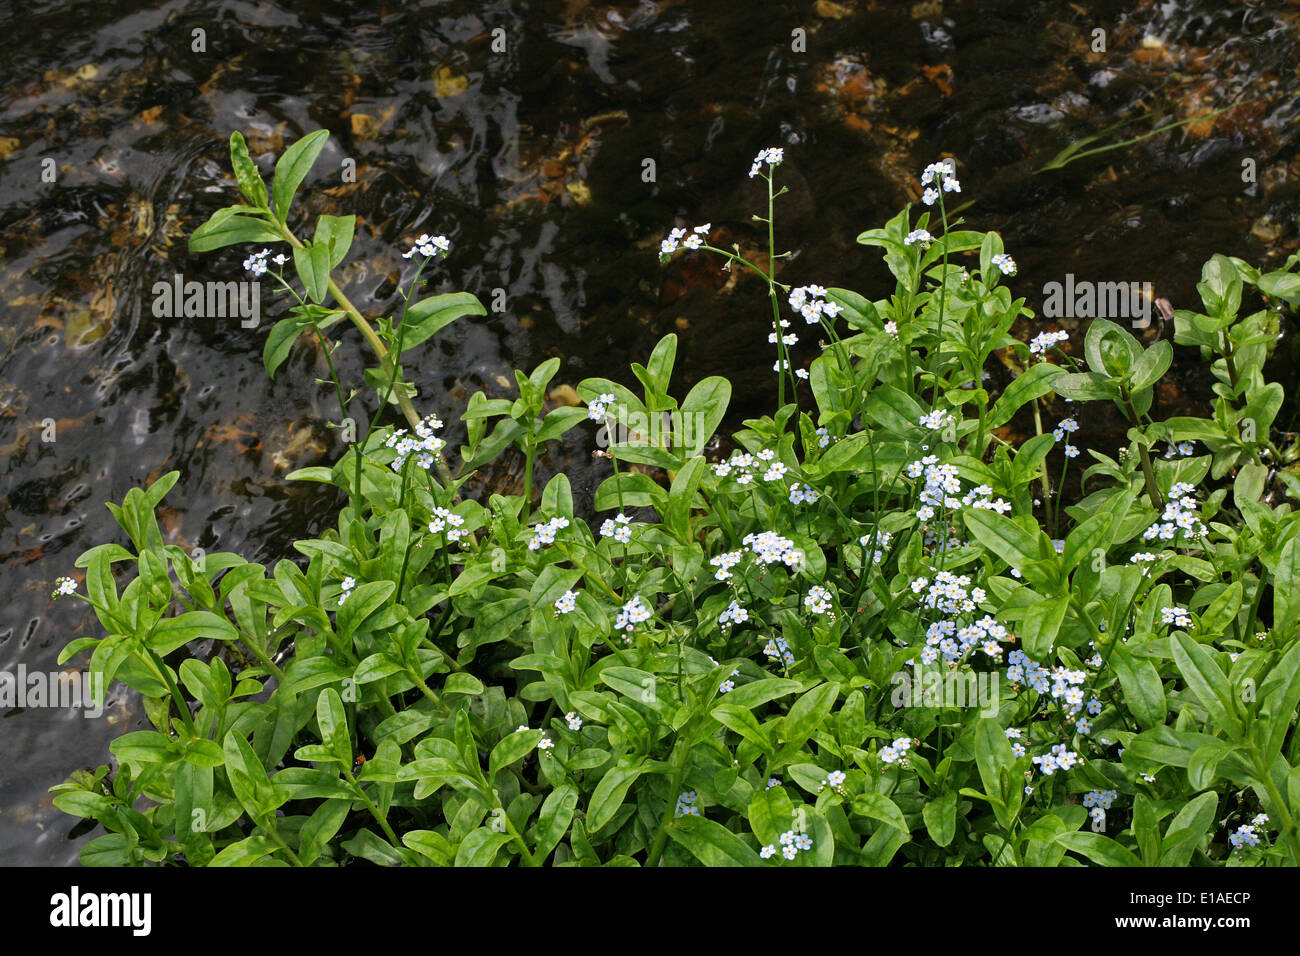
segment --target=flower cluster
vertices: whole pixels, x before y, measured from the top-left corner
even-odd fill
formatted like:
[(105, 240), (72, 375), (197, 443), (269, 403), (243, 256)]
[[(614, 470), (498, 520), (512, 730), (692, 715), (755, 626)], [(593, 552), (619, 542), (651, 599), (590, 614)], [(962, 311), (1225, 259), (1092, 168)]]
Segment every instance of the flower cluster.
[(734, 623), (738, 624), (743, 623), (749, 619), (749, 615), (748, 611), (733, 599), (728, 606), (719, 616), (718, 621), (719, 625), (725, 625), (730, 623)]
[(817, 492), (808, 485), (796, 482), (791, 485), (788, 497), (791, 504), (811, 504), (816, 502), (820, 496)]
[(572, 612), (576, 607), (577, 594), (571, 590), (566, 590), (554, 603), (557, 614), (567, 614)]
[(1255, 816), (1250, 823), (1239, 826), (1237, 830), (1229, 836), (1229, 840), (1234, 848), (1239, 850), (1246, 846), (1253, 847), (1260, 845), (1259, 832), (1264, 830), (1269, 820), (1268, 814), (1260, 813)]
[(631, 600), (625, 603), (617, 617), (615, 625), (615, 630), (623, 630), (630, 633), (636, 624), (649, 620), (652, 614), (639, 596), (634, 596)]
[(929, 187), (923, 191), (922, 200), (927, 206), (932, 205), (939, 197), (939, 193), (935, 186), (939, 184), (944, 192), (961, 192), (960, 182), (955, 177), (953, 167), (947, 163), (932, 163), (925, 168), (921, 176), (921, 184)]
[(1032, 762), (1038, 765), (1040, 772), (1050, 776), (1057, 770), (1068, 771), (1080, 760), (1077, 753), (1067, 749), (1064, 744), (1057, 744), (1052, 746), (1050, 752), (1032, 757)]
[(880, 757), (886, 763), (891, 764), (900, 762), (904, 760), (911, 745), (911, 741), (905, 737), (901, 737), (894, 740), (891, 744), (880, 749)]
[[(792, 830), (782, 834), (779, 839), (781, 855), (788, 860), (793, 860), (802, 851), (808, 851), (812, 849), (812, 839), (804, 833), (796, 833)], [(776, 855), (778, 851), (776, 846), (769, 844), (760, 849), (760, 858), (768, 859)]]
[(588, 418), (593, 421), (602, 421), (606, 416), (608, 405), (612, 403), (616, 400), (616, 396), (611, 393), (603, 393), (588, 404)]
[(1179, 481), (1172, 486), (1160, 521), (1154, 522), (1142, 533), (1145, 540), (1174, 540), (1179, 533), (1190, 539), (1205, 537), (1209, 531), (1199, 517), (1199, 505), (1193, 494), (1194, 486), (1186, 482)]
[(1114, 800), (1117, 798), (1117, 792), (1113, 790), (1092, 790), (1083, 795), (1082, 802), (1083, 807), (1088, 808), (1099, 808), (1104, 811), (1110, 809)]
[(999, 268), (1003, 275), (1010, 276), (1015, 275), (1018, 270), (1017, 266), (1013, 258), (1004, 252), (991, 257), (991, 263)]
[(678, 817), (689, 816), (699, 816), (700, 812), (696, 802), (697, 795), (695, 791), (684, 791), (678, 796), (674, 812), (674, 816)]
[(418, 253), (426, 257), (432, 257), (436, 255), (446, 256), (450, 249), (450, 244), (446, 236), (430, 236), (423, 233), (414, 243), (411, 249), (403, 254), (403, 258), (411, 258)]
[(465, 519), (444, 507), (434, 507), (433, 516), (427, 527), (431, 535), (445, 532), (446, 542), (454, 542), (470, 533), (462, 528)]
[(443, 422), (435, 415), (429, 414), (417, 424), (415, 437), (408, 436), (406, 429), (396, 429), (384, 442), (385, 446), (396, 449), (397, 456), (390, 466), (394, 471), (400, 472), (411, 454), (417, 453), (416, 466), (427, 471), (434, 466), (442, 449), (447, 444), (444, 440), (434, 435), (434, 431), (443, 427)]
[(914, 579), (910, 584), (913, 594), (920, 594), (926, 590), (925, 596), (919, 599), (919, 604), (932, 609), (937, 609), (948, 614), (973, 613), (986, 598), (986, 592), (980, 587), (970, 588), (971, 580), (968, 575), (957, 575), (945, 570), (939, 570), (933, 582), (924, 576)]
[(924, 664), (934, 664), (940, 657), (951, 666), (969, 656), (977, 646), (990, 658), (999, 659), (1003, 652), (1000, 641), (1006, 638), (1008, 633), (1005, 627), (989, 615), (959, 628), (955, 622), (948, 620), (935, 621), (926, 628), (926, 645), (919, 660)]
[(1024, 683), (1039, 694), (1050, 693), (1053, 698), (1061, 701), (1067, 715), (1071, 716), (1084, 706), (1084, 694), (1080, 686), (1086, 678), (1085, 672), (1057, 666), (1049, 670), (1030, 658), (1022, 650), (1014, 650), (1008, 656), (1006, 678), (1014, 684)]
[[(729, 693), (735, 689), (735, 681), (729, 678), (723, 681), (719, 687), (719, 694), (725, 694)], [(733, 670), (731, 673), (731, 677), (739, 676), (739, 670)]]
[(769, 449), (762, 449), (756, 455), (740, 452), (734, 453), (728, 461), (715, 463), (712, 467), (717, 477), (728, 477), (735, 471), (735, 480), (742, 485), (748, 485), (760, 472), (763, 481), (772, 482), (782, 480), (788, 471), (788, 467), (783, 463), (775, 460), (775, 452)]
[(731, 569), (742, 560), (743, 552), (738, 550), (736, 551), (726, 552), (710, 559), (710, 564), (718, 568), (714, 575), (717, 580), (726, 581), (732, 577)]
[(828, 290), (818, 285), (809, 285), (793, 289), (788, 300), (791, 308), (802, 316), (807, 324), (816, 324), (824, 317), (833, 321), (842, 310), (842, 306), (832, 301), (824, 300)]
[(1163, 457), (1169, 459), (1181, 456), (1186, 457), (1194, 455), (1195, 451), (1195, 447), (1194, 442), (1188, 441), (1183, 441), (1176, 444), (1170, 443)]
[[(889, 548), (893, 537), (890, 532), (877, 529), (874, 535), (878, 548), (872, 552), (871, 563), (880, 564), (884, 559), (884, 550)], [(859, 542), (861, 546), (865, 548), (871, 546), (873, 534), (867, 534), (860, 537)]]
[(632, 530), (629, 517), (620, 512), (614, 519), (605, 519), (600, 529), (601, 537), (612, 537), (621, 544), (626, 544), (631, 540)]
[(545, 545), (549, 545), (554, 543), (558, 531), (569, 526), (570, 522), (568, 518), (561, 516), (557, 516), (544, 523), (535, 524), (534, 533), (528, 545), (529, 549), (535, 551), (540, 549)]
[(574, 712), (570, 711), (565, 714), (565, 718), (568, 728), (574, 732), (581, 730), (583, 723), (582, 719)]
[(749, 173), (749, 178), (753, 178), (759, 174), (761, 170), (761, 165), (765, 162), (771, 167), (780, 164), (783, 160), (783, 148), (765, 148), (758, 153), (754, 160)]
[(832, 594), (822, 586), (814, 585), (810, 589), (804, 600), (804, 605), (814, 614), (819, 615), (830, 614), (832, 606)]
[(60, 576), (55, 580), (56, 588), (52, 593), (52, 597), (56, 599), (62, 596), (69, 595), (75, 593), (77, 589), (77, 582), (72, 578), (65, 576)]
[(837, 770), (829, 772), (819, 786), (818, 791), (827, 788), (839, 791), (843, 793), (843, 788), (847, 778), (847, 773)]
[(1193, 621), (1187, 609), (1177, 606), (1161, 608), (1161, 617), (1162, 623), (1169, 624), (1173, 624), (1178, 627), (1185, 628), (1189, 628), (1193, 626)]
[(943, 429), (946, 424), (950, 421), (950, 415), (946, 410), (940, 409), (936, 409), (919, 418), (919, 424), (924, 427), (937, 431)]
[[(1053, 432), (1053, 437), (1058, 444), (1066, 438), (1064, 437), (1077, 431), (1079, 427), (1077, 421), (1071, 417), (1062, 420)], [(1078, 456), (1079, 452), (1077, 447), (1067, 442), (1064, 449), (1066, 456), (1072, 458)]]
[(939, 464), (937, 456), (929, 455), (910, 463), (905, 471), (909, 478), (924, 478), (926, 484), (919, 495), (922, 506), (917, 513), (917, 518), (923, 522), (931, 521), (935, 514), (934, 508), (942, 507), (954, 512), (966, 507), (997, 511), (1001, 515), (1012, 509), (1012, 505), (1001, 498), (991, 498), (992, 488), (987, 485), (975, 486), (961, 498), (954, 497), (961, 493), (961, 485), (956, 466), (949, 464)]
[(712, 223), (694, 227), (689, 233), (685, 228), (678, 227), (671, 230), (666, 238), (661, 241), (660, 252), (660, 262), (667, 262), (671, 256), (679, 247), (694, 250), (700, 248), (707, 238)]
[(793, 541), (778, 534), (774, 531), (763, 531), (765, 532), (747, 534), (742, 540), (764, 565), (779, 561), (789, 567), (797, 565), (802, 559), (802, 552), (795, 549)]
[(795, 657), (791, 651), (787, 642), (783, 637), (776, 637), (768, 640), (762, 651), (768, 657), (779, 659), (787, 668), (795, 663)]
[(904, 239), (904, 245), (910, 245), (918, 243), (924, 248), (928, 246), (933, 240), (933, 236), (926, 229), (918, 229), (910, 231)]
[(343, 579), (340, 585), (341, 591), (339, 598), (339, 605), (341, 608), (354, 588), (356, 583), (354, 577), (348, 576)]
[[(251, 254), (243, 263), (243, 268), (255, 276), (261, 276), (268, 271), (266, 260), (270, 253), (270, 249), (264, 249), (259, 252)], [(289, 260), (285, 254), (278, 254), (271, 261), (278, 265), (283, 265)]]
[(1031, 354), (1043, 355), (1058, 342), (1068, 341), (1069, 337), (1068, 332), (1062, 331), (1042, 332), (1032, 339), (1029, 346)]

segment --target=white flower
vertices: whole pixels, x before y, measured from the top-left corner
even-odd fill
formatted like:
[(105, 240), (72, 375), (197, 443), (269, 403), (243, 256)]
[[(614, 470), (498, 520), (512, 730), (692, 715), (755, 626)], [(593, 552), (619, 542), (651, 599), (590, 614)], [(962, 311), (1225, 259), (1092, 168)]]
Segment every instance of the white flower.
[(581, 718), (571, 711), (565, 714), (565, 719), (570, 730), (577, 731), (581, 730), (583, 723)]
[(736, 600), (732, 600), (729, 605), (721, 614), (718, 619), (718, 623), (722, 625), (730, 623), (734, 623), (738, 624), (743, 623), (749, 619), (749, 614), (747, 610), (739, 604)]
[(52, 595), (55, 598), (75, 593), (77, 589), (77, 583), (74, 579), (64, 576), (60, 576), (55, 580), (56, 588)]
[(261, 276), (267, 272), (266, 258), (270, 255), (270, 249), (264, 249), (261, 251), (250, 255), (244, 262), (243, 267), (254, 276)]
[(905, 238), (904, 245), (911, 245), (915, 243), (919, 243), (924, 247), (933, 241), (933, 237), (927, 230), (921, 229), (911, 231)]
[(819, 585), (813, 585), (805, 597), (804, 604), (812, 613), (820, 615), (829, 613), (832, 606), (832, 595), (828, 590)]
[(1030, 344), (1030, 348), (1031, 354), (1036, 354), (1040, 355), (1045, 354), (1047, 350), (1057, 343), (1067, 341), (1070, 336), (1066, 331), (1042, 332), (1032, 340)]
[(783, 161), (783, 148), (767, 148), (760, 151), (755, 158), (749, 172), (749, 178), (753, 178), (758, 175), (761, 169), (761, 166), (765, 161), (769, 167), (779, 164)]
[(554, 603), (557, 613), (562, 614), (567, 614), (573, 611), (576, 607), (576, 602), (577, 594), (571, 590), (566, 590)]
[(1010, 255), (1005, 253), (1001, 253), (991, 257), (991, 263), (999, 268), (1003, 274), (1008, 276), (1016, 274), (1017, 270), (1016, 264)]
[(403, 254), (403, 258), (411, 258), (417, 254), (430, 257), (440, 254), (444, 256), (449, 252), (450, 242), (443, 236), (430, 236), (423, 233), (414, 243), (411, 249)]

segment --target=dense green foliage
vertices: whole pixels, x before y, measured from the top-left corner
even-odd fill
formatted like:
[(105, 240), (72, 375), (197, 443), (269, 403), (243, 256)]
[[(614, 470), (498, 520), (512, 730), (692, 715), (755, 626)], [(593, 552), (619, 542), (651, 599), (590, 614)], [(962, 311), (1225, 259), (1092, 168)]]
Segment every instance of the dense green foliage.
[[(702, 449), (725, 417), (731, 386), (715, 377), (674, 398), (675, 336), (666, 336), (635, 375), (639, 391), (599, 377), (576, 386), (587, 409), (547, 403), (559, 359), (517, 376), (518, 398), (473, 397), (459, 413), (467, 443), (450, 455), (401, 372), (400, 355), (480, 304), (466, 293), (417, 299), (418, 272), (399, 315), (372, 325), (347, 302), (330, 276), (350, 250), (353, 218), (321, 216), (309, 243), (288, 229), (289, 205), (325, 141), (323, 131), (299, 140), (278, 162), (270, 194), (237, 133), (230, 153), (246, 204), (220, 211), (193, 236), (193, 249), (288, 242), (302, 293), (265, 344), (272, 374), (305, 330), (316, 335), (349, 317), (378, 357), (365, 379), (380, 396), (374, 419), (333, 468), (306, 468), (290, 478), (331, 484), (347, 496), (336, 526), (269, 568), (226, 552), (196, 558), (163, 541), (154, 512), (179, 477), (173, 472), (112, 509), (131, 544), (104, 543), (81, 556), (86, 595), (108, 636), (73, 641), (60, 660), (91, 651), (90, 669), (139, 691), (154, 729), (123, 734), (111, 745), (117, 768), (73, 774), (54, 802), (105, 827), (81, 854), (86, 864), (337, 865), (358, 858), (385, 865), (1078, 865), (1300, 864), (1300, 638), (1300, 519), (1285, 498), (1300, 499), (1273, 426), (1284, 394), (1262, 377), (1284, 304), (1300, 303), (1300, 277), (1216, 255), (1199, 285), (1204, 311), (1176, 313), (1175, 342), (1200, 348), (1216, 379), (1211, 417), (1153, 420), (1153, 391), (1174, 357), (1168, 340), (1145, 346), (1114, 322), (1093, 320), (1076, 354), (1008, 334), (1027, 309), (1002, 281), (1016, 272), (997, 235), (950, 227), (940, 192), (937, 218), (909, 209), (858, 241), (881, 249), (897, 287), (879, 302), (844, 289), (788, 289), (770, 272), (697, 239), (684, 254), (720, 256), (767, 282), (782, 392), (775, 415), (745, 422), (728, 463), (706, 461)], [(642, 422), (609, 447), (611, 474), (586, 504), (559, 473), (534, 495), (533, 466), (540, 448), (592, 420)], [(1112, 403), (1132, 424), (1120, 455), (1089, 449), (1080, 501), (1062, 503), (1073, 418), (1044, 426), (1044, 415), (1083, 414), (1091, 403)], [(524, 493), (474, 500), (461, 492), (475, 472), (501, 456), (523, 456)], [(796, 375), (778, 292), (826, 337), (804, 378)], [(1021, 373), (992, 395), (982, 373), (998, 349)], [(771, 263), (777, 155), (765, 159)], [(1013, 419), (1037, 433), (1016, 445), (998, 436)], [(342, 420), (360, 403), (334, 379)], [(413, 433), (375, 421), (396, 405)], [(667, 412), (678, 427), (650, 437), (648, 423)], [(599, 534), (579, 516), (610, 511)]]

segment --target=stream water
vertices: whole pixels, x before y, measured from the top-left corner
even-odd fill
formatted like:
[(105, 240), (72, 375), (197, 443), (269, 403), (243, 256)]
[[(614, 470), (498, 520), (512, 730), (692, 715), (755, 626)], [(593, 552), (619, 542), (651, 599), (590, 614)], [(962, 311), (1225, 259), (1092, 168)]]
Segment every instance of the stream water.
[[(745, 172), (760, 147), (785, 146), (777, 245), (792, 252), (782, 281), (847, 286), (879, 299), (892, 288), (877, 252), (853, 241), (916, 197), (919, 170), (948, 153), (957, 160), (970, 227), (1000, 230), (1021, 271), (1012, 288), (1039, 312), (1047, 281), (1145, 281), (1177, 308), (1193, 307), (1201, 263), (1217, 251), (1275, 268), (1297, 244), (1300, 3), (980, 0), (707, 3), (469, 2), (412, 3), (52, 2), (0, 6), (0, 451), (0, 671), (52, 672), (67, 641), (101, 633), (83, 604), (49, 599), (55, 581), (88, 546), (124, 537), (103, 505), (173, 468), (182, 474), (162, 513), (168, 541), (272, 563), (334, 521), (335, 497), (284, 480), (292, 468), (334, 460), (342, 450), (323, 423), (337, 415), (319, 351), (302, 342), (271, 382), (259, 360), (267, 329), (284, 306), (263, 283), (263, 320), (155, 318), (152, 290), (157, 281), (239, 279), (245, 248), (192, 256), (185, 237), (215, 209), (235, 201), (225, 142), (238, 128), (266, 174), (285, 145), (316, 127), (333, 134), (299, 201), (303, 210), (360, 216), (341, 284), (364, 313), (385, 314), (414, 267), (400, 255), (419, 232), (446, 233), (454, 250), (433, 276), (432, 291), (466, 289), (505, 310), (458, 322), (406, 356), (422, 407), (452, 420), (473, 390), (510, 395), (513, 369), (561, 356), (563, 384), (597, 374), (624, 380), (665, 332), (679, 333), (679, 395), (701, 376), (724, 373), (734, 382), (733, 420), (772, 409), (775, 389), (763, 286), (698, 259), (658, 266), (657, 242), (679, 217), (756, 248), (760, 193)], [(15, 864), (71, 864), (84, 838), (46, 792), (74, 769), (106, 763), (111, 738), (148, 724), (129, 695), (114, 692), (96, 719), (70, 708), (0, 707), (0, 861)], [(1033, 172), (1072, 141), (1129, 118), (1121, 138), (1231, 105), (1229, 113), (1043, 174)], [(563, 469), (581, 497), (606, 474), (583, 427), (541, 464), (540, 481)], [(1158, 400), (1166, 410), (1204, 407), (1205, 367), (1182, 352)], [(340, 373), (359, 385), (365, 343), (347, 331)], [(486, 476), (493, 486), (512, 487), (521, 470), (507, 463)], [(1084, 428), (1105, 442), (1112, 426), (1100, 414)], [(1280, 349), (1283, 372), (1295, 367), (1291, 335)], [(1018, 325), (1024, 338), (1067, 321)], [(1293, 402), (1278, 424), (1296, 428)]]

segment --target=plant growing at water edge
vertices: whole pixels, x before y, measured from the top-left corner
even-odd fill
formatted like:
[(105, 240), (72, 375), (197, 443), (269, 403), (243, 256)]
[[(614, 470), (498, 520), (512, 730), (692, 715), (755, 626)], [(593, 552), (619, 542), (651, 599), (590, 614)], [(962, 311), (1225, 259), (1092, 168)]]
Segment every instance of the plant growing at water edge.
[[(784, 153), (764, 149), (750, 173), (768, 179), (768, 269), (708, 243), (709, 225), (671, 232), (661, 255), (719, 255), (767, 283), (780, 389), (774, 414), (743, 422), (726, 460), (707, 461), (702, 449), (726, 416), (730, 386), (711, 378), (674, 397), (675, 335), (632, 370), (637, 390), (603, 377), (578, 383), (586, 408), (545, 407), (558, 359), (516, 376), (517, 398), (474, 397), (420, 418), (396, 357), (472, 306), (468, 299), (415, 300), (418, 270), (397, 317), (373, 323), (352, 309), (328, 276), (349, 251), (351, 217), (323, 217), (310, 244), (293, 238), (286, 213), (325, 134), (314, 133), (280, 159), (271, 199), (236, 136), (231, 157), (248, 205), (224, 209), (194, 234), (196, 247), (287, 241), (302, 291), (278, 276), (296, 302), (266, 357), (272, 373), (302, 328), (319, 334), (346, 314), (381, 361), (367, 379), (381, 398), (368, 430), (333, 467), (303, 469), (290, 478), (331, 484), (348, 494), (335, 526), (268, 568), (225, 552), (196, 561), (163, 540), (154, 511), (180, 477), (174, 472), (111, 507), (132, 546), (106, 542), (81, 556), (86, 595), (107, 635), (70, 642), (61, 660), (90, 651), (90, 669), (139, 691), (154, 728), (114, 740), (115, 767), (76, 774), (55, 789), (57, 806), (105, 827), (82, 853), (89, 864), (336, 865), (361, 858), (381, 865), (1175, 865), (1300, 864), (1300, 744), (1294, 728), (1300, 692), (1300, 598), (1292, 587), (1300, 560), (1299, 487), (1272, 429), (1281, 389), (1262, 380), (1277, 305), (1300, 303), (1296, 259), (1268, 275), (1223, 256), (1205, 266), (1202, 313), (1179, 313), (1178, 341), (1204, 348), (1219, 378), (1213, 419), (1155, 419), (1153, 389), (1173, 357), (1167, 342), (1145, 348), (1117, 325), (1095, 321), (1077, 357), (1060, 348), (1067, 335), (1045, 330), (1026, 345), (1009, 332), (1030, 311), (1003, 283), (1017, 272), (999, 237), (950, 223), (944, 196), (961, 188), (950, 162), (924, 171), (926, 212), (908, 209), (858, 241), (882, 250), (896, 285), (886, 298), (776, 280), (775, 180)], [(591, 507), (609, 516), (591, 525), (562, 472), (533, 495), (534, 461), (546, 444), (585, 422), (665, 413), (695, 416), (691, 434), (617, 441)], [(1067, 505), (1058, 494), (1088, 402), (1113, 402), (1132, 424), (1119, 456), (1089, 449), (1082, 500)], [(475, 470), (507, 453), (525, 457), (524, 493), (464, 495)], [(995, 396), (984, 367), (997, 350), (1013, 351), (1024, 370)], [(802, 362), (781, 301), (827, 335)], [(466, 443), (450, 454), (438, 415), (462, 421)], [(393, 394), (414, 434), (378, 421)], [(1011, 421), (1032, 421), (1035, 434), (1018, 444), (1000, 434)], [(1266, 297), (1270, 307), (1240, 317), (1246, 294)], [(1192, 453), (1166, 459), (1150, 452), (1171, 440)], [(431, 258), (442, 244), (423, 236), (412, 254)], [(344, 414), (357, 398), (331, 377)]]

